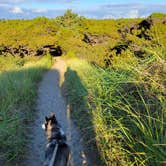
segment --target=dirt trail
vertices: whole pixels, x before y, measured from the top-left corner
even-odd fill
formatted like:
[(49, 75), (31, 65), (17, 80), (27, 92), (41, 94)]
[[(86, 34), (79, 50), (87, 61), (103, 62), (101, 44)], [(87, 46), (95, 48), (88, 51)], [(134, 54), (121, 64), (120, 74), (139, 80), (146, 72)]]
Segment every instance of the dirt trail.
[(43, 164), (44, 154), (46, 142), (44, 130), (41, 128), (41, 124), (42, 124), (45, 118), (45, 116), (50, 114), (50, 112), (54, 112), (55, 113), (58, 120), (62, 126), (67, 135), (68, 142), (71, 148), (72, 155), (71, 164), (73, 166), (80, 166), (85, 165), (83, 166), (91, 165), (84, 154), (83, 146), (82, 146), (81, 142), (81, 138), (78, 131), (74, 125), (70, 118), (70, 113), (65, 101), (61, 94), (60, 88), (59, 85), (60, 79), (63, 75), (65, 71), (65, 64), (63, 60), (59, 57), (55, 59), (57, 60), (56, 61), (51, 70), (46, 73), (42, 81), (39, 86), (38, 92), (37, 109), (35, 121), (33, 125), (33, 127), (31, 137), (31, 142), (28, 148), (29, 150), (27, 159), (23, 165), (26, 166), (42, 166)]

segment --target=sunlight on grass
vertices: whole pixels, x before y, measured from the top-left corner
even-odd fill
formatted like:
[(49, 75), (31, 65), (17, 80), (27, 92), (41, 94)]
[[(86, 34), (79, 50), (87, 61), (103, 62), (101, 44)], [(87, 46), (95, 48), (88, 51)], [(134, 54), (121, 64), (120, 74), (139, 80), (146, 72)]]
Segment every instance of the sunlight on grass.
[[(0, 154), (1, 158), (6, 160), (7, 162), (16, 158), (20, 158), (24, 151), (25, 145), (26, 145), (27, 125), (32, 119), (32, 115), (34, 111), (34, 107), (35, 99), (37, 92), (37, 83), (41, 80), (43, 72), (47, 70), (51, 66), (52, 62), (50, 55), (45, 57), (38, 59), (40, 58), (25, 59), (10, 57), (5, 57), (3, 61), (7, 63), (1, 66), (0, 81), (0, 150), (1, 148)], [(20, 62), (23, 62), (20, 67)]]
[[(165, 118), (165, 101), (162, 83), (164, 68), (159, 73), (157, 69), (153, 71), (152, 75), (148, 69), (154, 65), (153, 62), (158, 66), (162, 65), (161, 61), (149, 61), (145, 69), (143, 64), (135, 62), (137, 63), (132, 64), (129, 59), (125, 62), (123, 56), (122, 58), (123, 64), (117, 63), (111, 68), (103, 69), (99, 67), (91, 65), (85, 61), (76, 60), (68, 60), (68, 65), (72, 70), (76, 72), (85, 89), (88, 91), (88, 95), (84, 95), (86, 99), (90, 112), (91, 119), (95, 134), (96, 143), (102, 159), (106, 165), (161, 165), (165, 160), (165, 153), (166, 147), (164, 144), (166, 139), (165, 132), (166, 123)], [(83, 113), (80, 109), (79, 105), (76, 101), (74, 112), (79, 115), (79, 110), (82, 115)], [(78, 92), (76, 93), (70, 91), (68, 98), (71, 99), (75, 96), (79, 100)], [(75, 88), (74, 83), (68, 85), (71, 90)], [(155, 77), (162, 77), (161, 80)], [(90, 124), (85, 119), (85, 123)], [(118, 62), (120, 62), (120, 58), (118, 58)], [(126, 63), (129, 66), (126, 68)], [(76, 89), (80, 92), (82, 90)]]

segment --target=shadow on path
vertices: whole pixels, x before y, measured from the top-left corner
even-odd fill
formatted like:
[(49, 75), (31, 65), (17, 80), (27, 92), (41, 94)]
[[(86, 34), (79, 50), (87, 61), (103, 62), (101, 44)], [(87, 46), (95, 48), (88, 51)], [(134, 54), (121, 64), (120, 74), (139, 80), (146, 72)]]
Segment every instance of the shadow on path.
[(64, 74), (65, 78), (62, 87), (63, 95), (65, 96), (67, 100), (67, 104), (69, 108), (69, 111), (71, 115), (72, 119), (79, 128), (81, 133), (82, 139), (86, 153), (86, 157), (87, 155), (89, 160), (89, 165), (96, 166), (100, 166), (104, 164), (101, 162), (99, 154), (97, 150), (95, 138), (95, 134), (93, 126), (93, 118), (92, 113), (88, 108), (87, 104), (88, 92), (86, 88), (83, 84), (81, 80), (76, 71), (72, 70), (69, 66)]

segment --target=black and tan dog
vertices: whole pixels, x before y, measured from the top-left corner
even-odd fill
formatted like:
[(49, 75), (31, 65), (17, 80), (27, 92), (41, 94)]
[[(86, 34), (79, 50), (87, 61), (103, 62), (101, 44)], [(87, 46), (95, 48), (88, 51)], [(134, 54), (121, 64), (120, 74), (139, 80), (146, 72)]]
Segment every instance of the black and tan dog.
[(56, 119), (55, 114), (51, 113), (52, 114), (48, 117), (45, 117), (45, 122), (42, 126), (42, 128), (44, 128), (46, 133), (47, 141), (46, 149), (45, 154), (45, 161), (44, 165), (47, 166), (69, 166), (70, 154), (70, 149), (67, 143), (66, 142), (66, 137), (61, 127), (58, 123)]

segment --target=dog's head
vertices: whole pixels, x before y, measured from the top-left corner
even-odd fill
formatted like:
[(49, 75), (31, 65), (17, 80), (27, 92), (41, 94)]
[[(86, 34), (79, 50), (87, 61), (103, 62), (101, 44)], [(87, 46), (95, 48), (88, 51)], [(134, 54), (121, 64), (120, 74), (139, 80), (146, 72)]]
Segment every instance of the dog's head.
[(54, 113), (50, 113), (52, 114), (48, 117), (46, 115), (45, 120), (45, 122), (42, 126), (42, 127), (45, 131), (54, 129), (55, 127), (56, 129), (57, 124), (58, 124)]
[(46, 115), (45, 119), (45, 123), (42, 126), (43, 129), (45, 130), (46, 134), (48, 140), (55, 139), (60, 143), (58, 144), (64, 144), (66, 140), (66, 136), (61, 127), (59, 123), (58, 123), (54, 113), (50, 113), (52, 114), (48, 117)]

